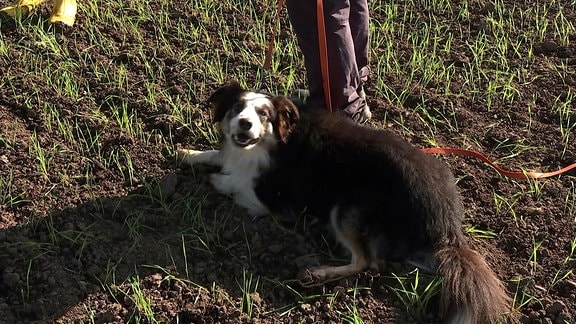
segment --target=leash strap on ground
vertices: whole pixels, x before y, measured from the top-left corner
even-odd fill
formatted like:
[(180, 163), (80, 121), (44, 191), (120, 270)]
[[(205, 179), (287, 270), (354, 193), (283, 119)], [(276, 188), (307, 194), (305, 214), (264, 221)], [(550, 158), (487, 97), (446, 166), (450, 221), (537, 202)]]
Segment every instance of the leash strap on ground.
[(565, 173), (573, 169), (576, 169), (576, 162), (570, 165), (559, 170), (551, 172), (533, 172), (529, 171), (519, 172), (515, 172), (506, 170), (500, 167), (494, 163), (484, 155), (478, 152), (463, 149), (455, 148), (424, 148), (422, 151), (429, 154), (434, 154), (467, 156), (474, 157), (488, 164), (494, 168), (499, 173), (505, 176), (516, 179), (534, 179), (551, 177)]
[(318, 38), (320, 62), (322, 78), (322, 83), (323, 85), (326, 104), (327, 109), (332, 113), (332, 108), (329, 79), (328, 60), (327, 40), (326, 35), (325, 21), (323, 5), (323, 0), (317, 0), (317, 22)]

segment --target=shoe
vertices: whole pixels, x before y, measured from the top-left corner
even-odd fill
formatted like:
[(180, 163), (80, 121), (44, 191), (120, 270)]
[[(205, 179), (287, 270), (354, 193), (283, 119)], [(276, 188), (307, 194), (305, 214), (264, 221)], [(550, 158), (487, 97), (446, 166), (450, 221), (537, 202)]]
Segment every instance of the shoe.
[[(352, 115), (349, 115), (349, 117), (359, 124), (364, 124), (372, 118), (372, 114), (370, 108), (365, 102), (359, 111)], [(307, 102), (310, 96), (310, 91), (306, 89), (297, 89), (289, 95), (289, 99), (294, 102), (298, 106), (304, 106)], [(364, 89), (360, 88), (358, 92), (358, 96), (366, 102), (366, 95)]]
[(368, 103), (366, 103), (366, 93), (363, 86), (360, 86), (360, 89), (358, 89), (358, 97), (363, 98), (364, 102), (365, 103), (360, 112), (356, 114), (357, 118), (351, 117), (359, 124), (366, 124), (371, 118), (372, 120), (372, 111), (370, 111), (370, 107), (368, 107)]
[(366, 96), (363, 86), (360, 86), (360, 88), (357, 92), (359, 97), (365, 100), (366, 100)]
[[(77, 4), (76, 0), (54, 0), (52, 14), (49, 21), (51, 23), (62, 23), (69, 26), (73, 26), (77, 11)], [(4, 13), (12, 17), (15, 17), (21, 15), (27, 15), (38, 7), (44, 0), (16, 0), (11, 6), (8, 6), (0, 9), (0, 12)]]
[(370, 109), (368, 105), (365, 103), (360, 109), (360, 110), (351, 116), (350, 116), (353, 120), (359, 124), (364, 124), (368, 122), (372, 117), (372, 114)]
[(357, 92), (359, 97), (364, 100), (365, 104), (362, 106), (361, 110), (352, 116), (352, 119), (356, 121), (356, 122), (360, 124), (364, 124), (369, 121), (372, 117), (372, 114), (370, 109), (366, 102), (366, 95), (363, 86), (360, 86), (360, 88)]

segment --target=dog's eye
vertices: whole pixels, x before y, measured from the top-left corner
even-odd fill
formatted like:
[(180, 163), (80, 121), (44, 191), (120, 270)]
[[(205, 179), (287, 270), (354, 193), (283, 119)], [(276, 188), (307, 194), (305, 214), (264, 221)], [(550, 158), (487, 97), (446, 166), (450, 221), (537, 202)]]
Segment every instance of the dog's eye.
[(258, 110), (258, 115), (262, 117), (266, 117), (266, 119), (269, 115), (267, 110), (263, 109), (262, 110)]

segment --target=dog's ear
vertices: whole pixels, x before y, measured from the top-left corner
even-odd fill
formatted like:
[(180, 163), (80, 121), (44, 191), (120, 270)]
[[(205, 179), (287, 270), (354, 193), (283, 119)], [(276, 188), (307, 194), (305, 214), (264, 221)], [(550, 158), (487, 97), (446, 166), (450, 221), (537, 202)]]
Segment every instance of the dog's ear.
[(288, 136), (293, 129), (300, 118), (300, 114), (297, 108), (292, 101), (285, 97), (281, 96), (277, 96), (272, 99), (272, 102), (275, 108), (277, 115), (275, 127), (278, 137), (282, 142), (287, 143)]
[(236, 81), (232, 81), (218, 89), (209, 97), (208, 102), (212, 105), (213, 109), (213, 118), (214, 122), (218, 122), (223, 120), (227, 112), (232, 106), (242, 92), (245, 91)]

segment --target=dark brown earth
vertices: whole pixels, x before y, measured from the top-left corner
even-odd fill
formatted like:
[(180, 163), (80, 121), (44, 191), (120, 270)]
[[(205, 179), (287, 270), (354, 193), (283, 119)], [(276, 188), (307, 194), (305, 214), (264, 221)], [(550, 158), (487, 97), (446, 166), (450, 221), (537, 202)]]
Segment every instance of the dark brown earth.
[[(391, 273), (364, 274), (315, 288), (301, 288), (293, 280), (301, 267), (320, 262), (344, 263), (346, 257), (322, 228), (309, 219), (250, 218), (227, 198), (215, 193), (206, 182), (206, 169), (176, 170), (167, 163), (170, 153), (163, 143), (173, 143), (175, 147), (206, 149), (213, 145), (189, 125), (208, 127), (209, 108), (204, 104), (207, 96), (221, 84), (203, 75), (205, 68), (156, 48), (154, 19), (137, 25), (146, 37), (140, 40), (104, 21), (93, 27), (112, 43), (109, 51), (93, 51), (87, 27), (89, 17), (81, 9), (74, 28), (44, 26), (70, 53), (85, 94), (76, 100), (61, 95), (41, 77), (13, 63), (25, 48), (37, 49), (38, 55), (48, 55), (28, 36), (26, 25), (42, 24), (49, 11), (45, 7), (20, 25), (6, 18), (1, 23), (2, 42), (15, 45), (0, 55), (0, 172), (2, 183), (0, 189), (0, 323), (143, 322), (203, 323), (246, 322), (353, 322), (355, 309), (364, 322), (393, 323), (438, 322), (437, 296), (433, 298), (423, 316), (406, 309), (394, 291), (401, 286)], [(367, 86), (370, 105), (375, 113), (372, 126), (389, 128), (421, 147), (428, 147), (431, 127), (436, 145), (472, 148), (486, 153), (511, 169), (555, 170), (576, 161), (576, 107), (568, 108), (572, 127), (565, 146), (560, 135), (560, 115), (552, 107), (576, 92), (576, 35), (570, 35), (569, 44), (562, 44), (551, 31), (533, 49), (535, 56), (529, 63), (509, 52), (512, 69), (527, 69), (528, 78), (513, 83), (518, 92), (513, 102), (495, 98), (489, 110), (484, 93), (474, 93), (458, 76), (473, 59), (464, 39), (455, 39), (445, 64), (456, 64), (457, 73), (446, 95), (443, 84), (422, 84), (414, 81), (401, 105), (382, 99), (372, 79)], [(494, 232), (495, 237), (487, 239), (471, 233), (470, 242), (483, 253), (505, 283), (518, 309), (517, 318), (524, 323), (574, 323), (576, 319), (576, 256), (572, 254), (576, 240), (576, 172), (540, 181), (511, 180), (498, 175), (493, 169), (471, 158), (443, 157), (458, 179), (466, 208), (465, 227)], [(233, 17), (247, 26), (256, 21), (224, 6), (221, 18), (206, 26), (214, 42), (191, 45), (179, 39), (176, 30), (166, 36), (179, 53), (210, 53), (220, 46), (217, 24), (231, 23)], [(470, 37), (490, 27), (486, 23), (494, 6), (471, 1), (469, 20), (451, 19), (458, 10), (437, 13), (436, 19), (451, 22), (451, 27)], [(145, 137), (134, 137), (113, 121), (111, 107), (120, 101), (139, 117)], [(160, 92), (154, 105), (147, 102), (143, 81), (149, 77), (141, 59), (129, 50), (135, 42), (143, 42), (147, 50), (140, 54), (160, 72), (155, 84)], [(191, 4), (150, 2), (150, 7), (169, 9), (171, 19), (188, 21), (191, 25), (205, 18)], [(67, 139), (46, 121), (45, 102), (50, 104), (79, 131)], [(97, 61), (115, 68), (125, 67), (132, 83), (121, 90), (96, 70)], [(46, 177), (40, 173), (30, 139), (36, 134), (43, 149), (56, 148)], [(188, 121), (173, 120), (170, 102), (176, 98), (190, 107), (200, 105)], [(253, 70), (246, 83), (256, 85), (256, 65), (233, 51), (226, 59)], [(401, 73), (382, 76), (390, 90), (400, 93), (406, 85)], [(410, 42), (405, 39), (390, 39), (400, 51), (400, 65), (410, 60)], [(408, 9), (399, 2), (399, 18), (405, 12), (428, 17), (419, 5)], [(240, 31), (232, 33), (251, 51), (262, 52)], [(574, 4), (565, 3), (564, 12), (570, 22), (576, 21)], [(78, 144), (88, 136), (94, 139), (93, 149), (81, 151)], [(255, 1), (259, 10), (274, 13), (273, 5)], [(294, 37), (287, 28), (280, 33), (279, 43)], [(201, 84), (201, 93), (186, 90), (189, 82)], [(118, 155), (119, 164), (102, 162), (101, 156), (108, 157)], [(38, 69), (56, 69), (59, 63), (57, 58)], [(377, 21), (386, 13), (373, 6), (373, 19)], [(385, 47), (374, 47), (373, 59), (384, 53)], [(139, 291), (148, 302), (149, 310), (138, 302)], [(563, 64), (567, 73), (557, 73), (552, 67)], [(525, 9), (535, 4), (528, 1), (515, 5)], [(94, 109), (99, 107), (103, 118), (94, 118)], [(390, 269), (403, 276), (409, 269)], [(298, 73), (299, 86), (303, 86), (303, 70)], [(449, 121), (432, 125), (431, 118)], [(115, 11), (115, 4), (98, 4)], [(424, 102), (429, 109), (426, 115), (420, 108)], [(281, 73), (271, 79), (282, 83)], [(479, 89), (486, 88), (490, 73)], [(529, 49), (522, 45), (519, 52), (526, 53)], [(422, 26), (406, 24), (407, 29)], [(225, 79), (237, 78), (232, 72)], [(511, 7), (516, 2), (502, 1)], [(497, 63), (486, 70), (495, 71)]]

